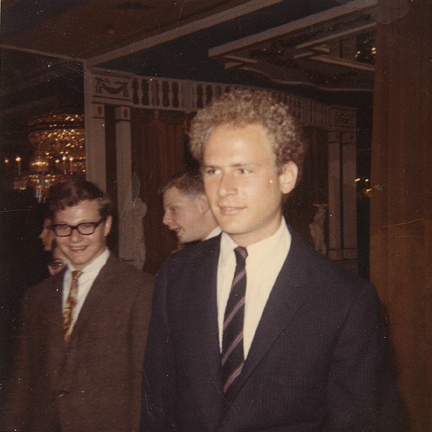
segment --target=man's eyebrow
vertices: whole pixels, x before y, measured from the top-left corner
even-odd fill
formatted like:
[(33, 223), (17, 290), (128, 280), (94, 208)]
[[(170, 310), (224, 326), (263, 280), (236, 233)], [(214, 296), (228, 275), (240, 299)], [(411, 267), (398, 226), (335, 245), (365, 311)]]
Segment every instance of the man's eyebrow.
[(254, 162), (243, 162), (241, 163), (235, 163), (231, 165), (229, 165), (229, 168), (235, 169), (250, 168), (255, 168), (260, 166), (260, 163)]
[(233, 167), (237, 167), (252, 166), (259, 165), (258, 163), (254, 162), (243, 162), (241, 163), (234, 164), (230, 165)]
[(204, 169), (204, 170), (208, 168), (216, 168), (219, 166), (215, 164), (205, 164), (205, 166), (204, 164), (202, 168)]
[[(238, 162), (240, 163), (235, 163), (228, 165), (228, 167), (235, 168), (250, 166), (259, 166), (260, 164), (256, 162)], [(212, 168), (219, 167), (219, 165), (215, 164), (209, 164), (207, 165), (203, 165), (203, 168)]]

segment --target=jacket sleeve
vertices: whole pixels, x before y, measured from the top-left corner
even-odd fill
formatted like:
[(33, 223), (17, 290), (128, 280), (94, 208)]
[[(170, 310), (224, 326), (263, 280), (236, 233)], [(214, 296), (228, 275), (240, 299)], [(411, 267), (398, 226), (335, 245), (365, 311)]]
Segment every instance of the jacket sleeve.
[(147, 432), (158, 432), (173, 431), (173, 410), (175, 395), (175, 377), (173, 348), (171, 339), (166, 307), (167, 299), (167, 274), (162, 270), (156, 281), (152, 310), (152, 314), (147, 341), (144, 364), (142, 386), (141, 430)]
[(333, 352), (328, 379), (328, 400), (329, 418), (326, 426), (322, 431), (368, 431), (383, 432), (396, 430), (399, 413), (399, 401), (395, 383), (389, 368), (388, 349), (380, 302), (373, 286), (367, 285), (364, 290), (360, 290), (350, 308), (345, 321), (341, 327)]
[(150, 275), (146, 275), (146, 277), (138, 281), (140, 288), (137, 293), (131, 312), (129, 319), (129, 333), (130, 337), (129, 354), (130, 369), (131, 373), (130, 378), (131, 397), (130, 408), (130, 418), (131, 424), (129, 424), (128, 430), (133, 431), (137, 431), (139, 426), (141, 408), (140, 404), (141, 398), (141, 386), (143, 359), (151, 312), (151, 302), (154, 280)]

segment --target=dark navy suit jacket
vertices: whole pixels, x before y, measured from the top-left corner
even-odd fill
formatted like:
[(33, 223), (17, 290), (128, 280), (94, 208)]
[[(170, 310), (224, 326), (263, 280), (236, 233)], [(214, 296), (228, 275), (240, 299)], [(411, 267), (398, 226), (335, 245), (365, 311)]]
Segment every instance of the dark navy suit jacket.
[(291, 231), (292, 237), (291, 248), (270, 295), (258, 327), (241, 375), (235, 383), (236, 396), (231, 406), (225, 405), (222, 389), (217, 317), (216, 286), (220, 236), (170, 256), (164, 264), (157, 279), (144, 368), (142, 424), (142, 431), (220, 432), (283, 431), (380, 431), (394, 430), (398, 407), (397, 393), (388, 369), (387, 349), (380, 302), (373, 286), (314, 251)]

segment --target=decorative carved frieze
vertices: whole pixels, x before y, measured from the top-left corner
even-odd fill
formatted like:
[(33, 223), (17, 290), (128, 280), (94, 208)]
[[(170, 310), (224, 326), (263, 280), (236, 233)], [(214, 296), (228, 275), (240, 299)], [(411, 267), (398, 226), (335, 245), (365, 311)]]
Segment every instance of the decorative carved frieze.
[(330, 127), (333, 129), (343, 131), (351, 131), (355, 130), (356, 120), (356, 110), (345, 107), (332, 107), (332, 113)]
[[(101, 103), (159, 110), (169, 110), (189, 112), (194, 112), (210, 103), (213, 98), (234, 88), (247, 88), (247, 86), (232, 85), (217, 83), (210, 83), (154, 77), (146, 77), (121, 73), (117, 76), (115, 71), (107, 71), (100, 69), (91, 69), (94, 84), (92, 98), (93, 103)], [(313, 100), (278, 91), (271, 91), (275, 97), (289, 106), (294, 116), (298, 118), (304, 126), (312, 126), (330, 130), (355, 131), (355, 110), (343, 107), (332, 107)]]
[(95, 80), (95, 93), (101, 95), (107, 94), (110, 96), (120, 95), (124, 98), (129, 98), (129, 88), (130, 82), (128, 81), (118, 80), (118, 79), (114, 81), (108, 78), (98, 76), (94, 76)]

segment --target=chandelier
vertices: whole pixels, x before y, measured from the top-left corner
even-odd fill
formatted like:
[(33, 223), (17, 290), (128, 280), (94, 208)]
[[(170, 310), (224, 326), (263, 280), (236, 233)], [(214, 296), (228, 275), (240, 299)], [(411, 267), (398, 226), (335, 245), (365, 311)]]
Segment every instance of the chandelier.
[(62, 113), (60, 114), (53, 114), (45, 117), (29, 120), (29, 140), (33, 147), (33, 156), (29, 162), (29, 169), (28, 173), (22, 173), (20, 167), (14, 185), (14, 189), (23, 189), (32, 188), (35, 196), (39, 202), (45, 201), (49, 189), (52, 184), (73, 177), (85, 177), (85, 153), (84, 120), (83, 115)]

